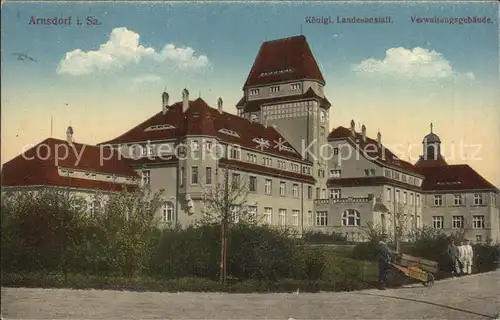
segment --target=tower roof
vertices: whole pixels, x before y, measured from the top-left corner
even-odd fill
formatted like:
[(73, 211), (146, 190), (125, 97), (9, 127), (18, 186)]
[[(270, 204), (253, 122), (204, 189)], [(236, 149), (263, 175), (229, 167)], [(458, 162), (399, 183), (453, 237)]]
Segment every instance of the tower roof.
[(427, 144), (437, 143), (441, 143), (441, 141), (438, 135), (436, 135), (433, 131), (433, 125), (431, 122), (430, 127), (430, 133), (425, 136), (422, 143)]
[(264, 42), (261, 47), (258, 53), (245, 84), (245, 87), (249, 86), (262, 85), (284, 81), (291, 81), (301, 79), (308, 79), (318, 81), (324, 85), (325, 81), (304, 35), (292, 37)]

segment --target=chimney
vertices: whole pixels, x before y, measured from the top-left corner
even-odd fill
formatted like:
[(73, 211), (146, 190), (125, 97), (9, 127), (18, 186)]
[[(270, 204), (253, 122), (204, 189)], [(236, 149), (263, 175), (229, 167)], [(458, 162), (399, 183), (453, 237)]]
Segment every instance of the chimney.
[(72, 127), (70, 126), (69, 126), (66, 131), (67, 141), (69, 145), (72, 145), (73, 143), (73, 134), (74, 132)]
[(355, 137), (355, 132), (356, 134), (355, 128), (355, 124), (354, 120), (351, 120), (350, 127), (352, 136)]
[(380, 131), (378, 131), (377, 135), (377, 139), (378, 145), (380, 148), (382, 144), (381, 143), (381, 135)]
[(169, 96), (167, 92), (163, 92), (162, 97), (162, 111), (163, 115), (165, 115), (168, 109)]
[(364, 142), (366, 142), (366, 126), (364, 125), (363, 124), (361, 128), (362, 134), (363, 143)]
[(222, 115), (223, 111), (223, 99), (222, 101), (221, 97), (219, 97), (217, 103), (217, 105), (219, 113), (221, 113)]
[(186, 112), (189, 107), (189, 93), (187, 89), (184, 89), (182, 92), (182, 100), (183, 98), (182, 105), (182, 109), (183, 113)]

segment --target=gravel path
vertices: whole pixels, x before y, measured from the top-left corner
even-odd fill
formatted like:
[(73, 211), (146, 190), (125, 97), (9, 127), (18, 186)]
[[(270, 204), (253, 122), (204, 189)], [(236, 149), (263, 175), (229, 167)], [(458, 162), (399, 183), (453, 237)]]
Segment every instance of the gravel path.
[(382, 291), (370, 290), (346, 293), (253, 294), (179, 293), (130, 292), (89, 290), (1, 288), (1, 312), (4, 319), (178, 319), (370, 319), (493, 319), (500, 310), (500, 271), (440, 281), (430, 288), (419, 286)]

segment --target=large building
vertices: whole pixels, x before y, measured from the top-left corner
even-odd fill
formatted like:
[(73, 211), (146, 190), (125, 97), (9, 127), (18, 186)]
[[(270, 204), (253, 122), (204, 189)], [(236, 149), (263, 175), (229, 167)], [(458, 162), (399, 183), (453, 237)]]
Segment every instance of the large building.
[(324, 94), (325, 81), (305, 37), (298, 36), (263, 43), (243, 87), (243, 96), (237, 104), (237, 115), (226, 112), (221, 98), (213, 108), (202, 99), (190, 100), (188, 89), (183, 91), (181, 101), (170, 103), (168, 94), (164, 92), (159, 112), (118, 137), (94, 147), (72, 143), (72, 129), (67, 132), (67, 141), (48, 139), (26, 153), (32, 156), (46, 143), (53, 153), (62, 145), (78, 146), (82, 154), (59, 164), (46, 155), (43, 161), (34, 157), (18, 156), (3, 166), (3, 190), (31, 190), (48, 186), (64, 187), (86, 195), (98, 191), (113, 192), (124, 186), (148, 185), (153, 191), (163, 189), (166, 203), (159, 214), (164, 221), (189, 225), (203, 216), (205, 192), (220, 181), (219, 168), (227, 168), (232, 183), (244, 183), (248, 191), (246, 208), (234, 208), (235, 212), (243, 210), (257, 216), (263, 224), (295, 227), (299, 232), (310, 230), (342, 232), (352, 241), (364, 241), (362, 229), (370, 223), (391, 232), (395, 223), (405, 223), (410, 231), (425, 225), (448, 232), (465, 229), (467, 238), (480, 242), (489, 240), (500, 241), (499, 190), (467, 165), (448, 165), (440, 153), (440, 139), (433, 131), (424, 138), (422, 158), (415, 165), (399, 159), (383, 145), (380, 131), (375, 139), (370, 138), (364, 125), (357, 131), (353, 120), (348, 128), (340, 126), (330, 131), (330, 102)]

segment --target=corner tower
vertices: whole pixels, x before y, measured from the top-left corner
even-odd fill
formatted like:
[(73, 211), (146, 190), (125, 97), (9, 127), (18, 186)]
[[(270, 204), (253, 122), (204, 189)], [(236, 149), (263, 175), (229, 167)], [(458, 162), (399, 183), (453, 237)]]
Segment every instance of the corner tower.
[[(329, 127), (329, 110), (331, 105), (324, 95), (325, 81), (308, 43), (305, 36), (301, 35), (287, 38), (264, 42), (261, 46), (243, 88), (243, 96), (237, 104), (238, 115), (252, 121), (260, 122), (266, 125), (272, 125), (307, 159), (314, 162), (314, 176), (318, 179), (326, 178), (326, 162), (319, 157), (320, 146), (326, 144)], [(326, 180), (319, 182), (322, 186), (326, 184)]]

